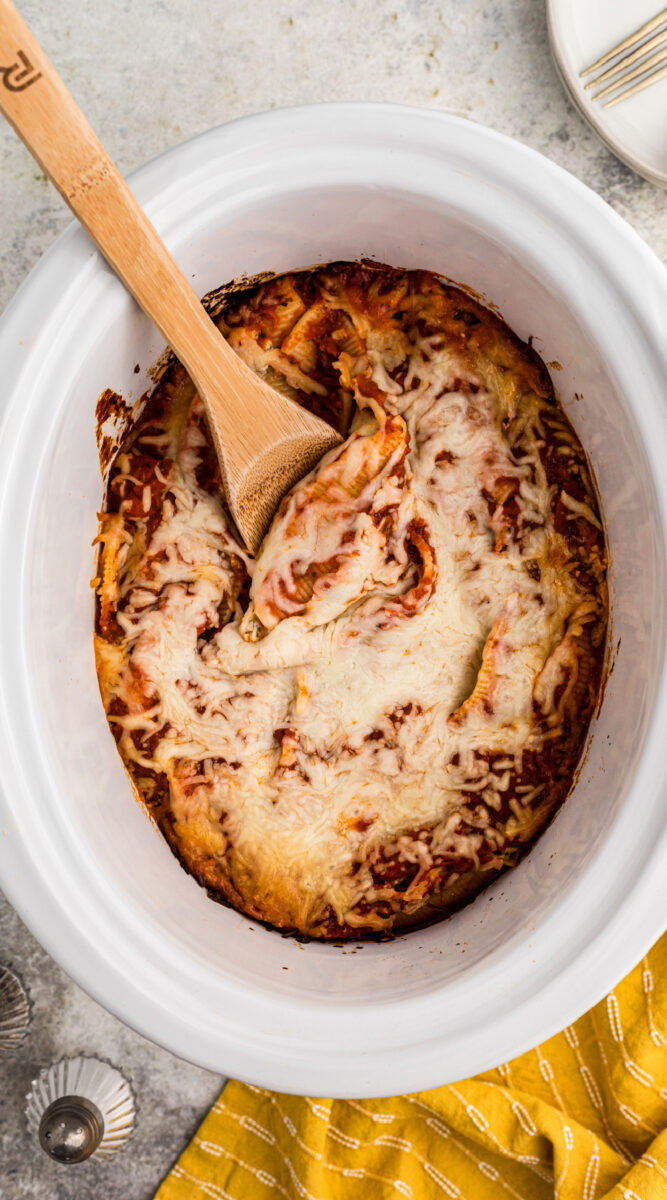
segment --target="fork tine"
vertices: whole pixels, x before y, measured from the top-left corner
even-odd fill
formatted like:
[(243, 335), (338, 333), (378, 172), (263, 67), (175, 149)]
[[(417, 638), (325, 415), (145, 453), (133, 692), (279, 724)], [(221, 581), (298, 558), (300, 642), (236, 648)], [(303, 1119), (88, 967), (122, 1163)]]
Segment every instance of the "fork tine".
[(613, 81), (599, 92), (593, 94), (592, 99), (597, 100), (629, 82), (667, 59), (667, 44), (664, 49), (650, 58), (646, 62), (642, 63), (633, 70)]
[(623, 51), (632, 47), (647, 34), (651, 33), (667, 20), (667, 8), (619, 43), (595, 62), (581, 72), (579, 76), (584, 77), (604, 65)]
[(637, 93), (661, 79), (667, 77), (667, 64), (627, 90), (622, 92), (618, 95), (604, 104), (603, 108), (609, 108)]
[(590, 80), (584, 85), (585, 89), (590, 89), (610, 78), (618, 72), (622, 72), (631, 65), (650, 51), (656, 48), (667, 44), (667, 28), (644, 43), (635, 51), (625, 56), (617, 63), (595, 78)]

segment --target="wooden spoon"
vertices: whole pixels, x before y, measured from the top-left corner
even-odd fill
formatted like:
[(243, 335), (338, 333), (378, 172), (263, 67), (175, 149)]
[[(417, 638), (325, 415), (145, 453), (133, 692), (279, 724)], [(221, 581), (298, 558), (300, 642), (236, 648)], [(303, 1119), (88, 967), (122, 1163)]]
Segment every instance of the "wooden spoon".
[(0, 65), (0, 98), (0, 108), (144, 312), (152, 319), (190, 375), (205, 406), (230, 510), (249, 550), (256, 552), (281, 497), (331, 448), (341, 442), (340, 435), (326, 423), (272, 389), (233, 352), (208, 315), (37, 42), (9, 0), (0, 0)]

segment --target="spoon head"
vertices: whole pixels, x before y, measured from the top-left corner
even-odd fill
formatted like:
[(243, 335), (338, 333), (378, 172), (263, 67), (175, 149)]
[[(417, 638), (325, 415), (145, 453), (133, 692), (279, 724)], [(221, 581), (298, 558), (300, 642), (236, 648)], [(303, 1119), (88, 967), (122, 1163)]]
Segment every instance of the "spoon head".
[(205, 407), (210, 431), (220, 466), (224, 489), (231, 513), (249, 552), (256, 554), (280, 501), (289, 489), (313, 468), (325, 454), (344, 440), (333, 427), (272, 387), (232, 352), (230, 363), (226, 356), (215, 363), (225, 368), (218, 378), (210, 376), (207, 390), (198, 384), (198, 390)]
[(316, 466), (324, 455), (342, 442), (342, 436), (329, 425), (310, 414), (304, 414), (316, 425), (286, 436), (265, 448), (259, 453), (240, 478), (227, 482), (226, 492), (230, 509), (245, 544), (251, 553), (256, 554), (280, 503), (287, 492)]

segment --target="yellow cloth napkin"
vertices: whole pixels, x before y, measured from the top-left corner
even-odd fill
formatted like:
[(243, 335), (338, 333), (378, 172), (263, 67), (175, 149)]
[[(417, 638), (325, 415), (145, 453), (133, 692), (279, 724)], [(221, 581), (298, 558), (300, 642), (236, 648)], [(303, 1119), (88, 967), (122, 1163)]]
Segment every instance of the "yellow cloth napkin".
[(475, 1078), (417, 1094), (377, 1100), (349, 1101), (293, 1097), (230, 1081), (157, 1194), (156, 1200), (267, 1200), (400, 1200), (635, 1200), (667, 1200), (667, 934), (647, 957), (602, 1001), (571, 1026), (527, 1054)]

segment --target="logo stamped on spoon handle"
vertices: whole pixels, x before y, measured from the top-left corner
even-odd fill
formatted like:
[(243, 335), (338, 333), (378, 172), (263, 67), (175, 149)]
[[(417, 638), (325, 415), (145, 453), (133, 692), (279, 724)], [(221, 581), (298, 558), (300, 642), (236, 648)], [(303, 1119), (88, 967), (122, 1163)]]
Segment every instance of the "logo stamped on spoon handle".
[(6, 67), (0, 67), (0, 75), (4, 88), (11, 92), (19, 92), (25, 90), (41, 77), (41, 73), (35, 70), (24, 51), (20, 50), (17, 53), (17, 60)]

